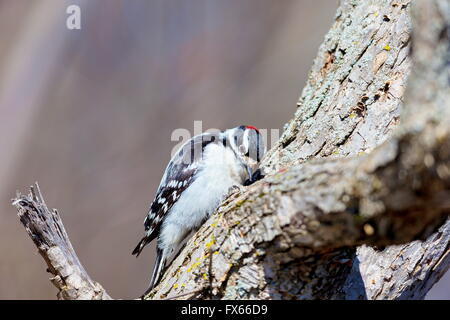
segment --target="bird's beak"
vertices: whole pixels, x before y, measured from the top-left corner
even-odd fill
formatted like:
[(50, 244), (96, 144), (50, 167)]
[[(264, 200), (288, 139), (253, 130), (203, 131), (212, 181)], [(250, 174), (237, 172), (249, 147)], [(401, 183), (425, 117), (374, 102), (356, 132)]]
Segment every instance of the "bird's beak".
[(252, 168), (251, 170), (250, 166), (247, 166), (247, 171), (249, 176), (249, 180), (252, 181), (253, 173)]

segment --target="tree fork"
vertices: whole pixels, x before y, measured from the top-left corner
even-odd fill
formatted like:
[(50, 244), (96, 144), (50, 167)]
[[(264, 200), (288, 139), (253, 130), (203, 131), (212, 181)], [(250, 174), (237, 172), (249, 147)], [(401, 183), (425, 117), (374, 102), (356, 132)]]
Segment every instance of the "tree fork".
[[(287, 125), (279, 142), (264, 158), (263, 167), (268, 174), (264, 179), (248, 187), (244, 192), (231, 195), (189, 241), (177, 257), (167, 269), (161, 282), (146, 298), (151, 299), (177, 298), (260, 299), (421, 299), (449, 268), (450, 220), (450, 103), (450, 6), (447, 0), (394, 1), (390, 0), (356, 2), (344, 0), (340, 5), (333, 25), (320, 48), (294, 117)], [(48, 209), (36, 184), (27, 196), (18, 195), (13, 201), (19, 212), (19, 217), (47, 263), (60, 299), (111, 299), (105, 290), (88, 276), (73, 250), (58, 213)], [(401, 123), (397, 125), (401, 107)]]

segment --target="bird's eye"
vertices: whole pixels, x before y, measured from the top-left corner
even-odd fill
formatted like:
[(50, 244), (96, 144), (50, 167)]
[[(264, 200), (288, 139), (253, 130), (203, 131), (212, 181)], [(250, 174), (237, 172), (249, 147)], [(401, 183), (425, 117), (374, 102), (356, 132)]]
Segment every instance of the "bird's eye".
[(245, 157), (249, 157), (250, 153), (250, 150), (245, 147), (247, 146), (242, 145), (240, 146), (239, 147), (239, 152)]

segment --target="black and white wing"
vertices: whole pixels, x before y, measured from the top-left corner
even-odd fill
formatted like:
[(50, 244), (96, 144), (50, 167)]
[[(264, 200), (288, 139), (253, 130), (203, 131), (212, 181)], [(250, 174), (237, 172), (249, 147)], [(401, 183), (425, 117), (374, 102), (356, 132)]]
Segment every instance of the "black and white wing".
[(138, 256), (144, 247), (158, 236), (160, 226), (175, 203), (186, 189), (190, 186), (195, 179), (197, 172), (202, 168), (203, 152), (206, 146), (210, 143), (223, 143), (219, 134), (205, 133), (194, 137), (187, 141), (174, 156), (169, 163), (162, 178), (154, 200), (151, 205), (144, 222), (145, 228), (145, 235), (131, 254)]

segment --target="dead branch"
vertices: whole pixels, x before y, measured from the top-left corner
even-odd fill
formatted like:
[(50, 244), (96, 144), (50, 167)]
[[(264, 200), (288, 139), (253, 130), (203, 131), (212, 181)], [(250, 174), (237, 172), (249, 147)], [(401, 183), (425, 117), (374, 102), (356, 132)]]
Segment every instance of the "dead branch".
[(73, 248), (66, 232), (59, 214), (56, 209), (49, 210), (43, 198), (37, 182), (31, 189), (28, 195), (19, 195), (12, 201), (18, 210), (18, 215), (27, 232), (37, 247), (40, 253), (46, 262), (48, 267), (47, 271), (53, 275), (51, 282), (59, 289), (58, 298), (68, 300), (106, 300), (111, 299), (101, 285), (91, 279), (80, 262)]

